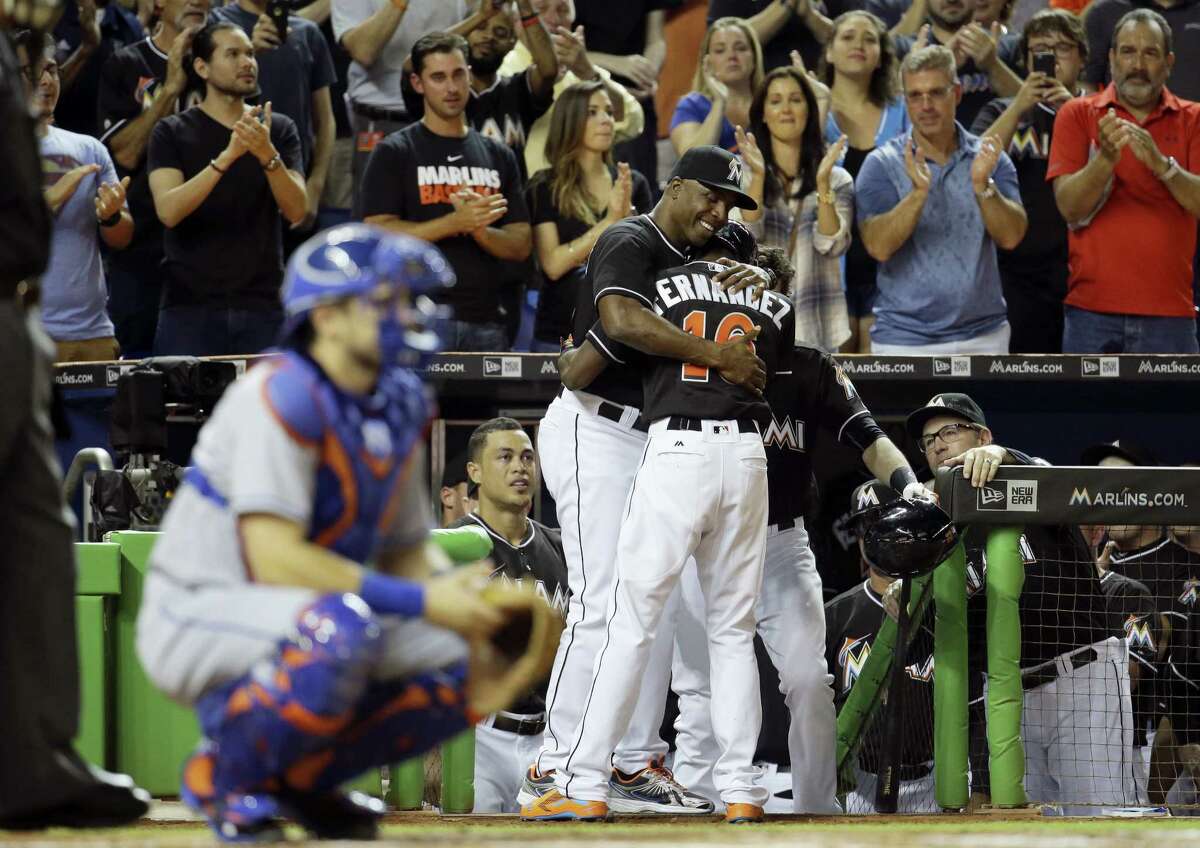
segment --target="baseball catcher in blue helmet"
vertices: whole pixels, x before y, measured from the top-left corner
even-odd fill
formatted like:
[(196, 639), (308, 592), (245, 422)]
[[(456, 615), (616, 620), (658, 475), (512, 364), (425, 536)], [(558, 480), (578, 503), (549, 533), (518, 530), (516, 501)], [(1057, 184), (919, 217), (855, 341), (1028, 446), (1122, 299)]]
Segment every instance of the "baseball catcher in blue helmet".
[(298, 347), (310, 334), (306, 331), (312, 311), (319, 306), (356, 297), (364, 301), (378, 317), (378, 340), (380, 365), (394, 364), (419, 370), (440, 349), (440, 329), (449, 316), (449, 309), (434, 302), (439, 294), (455, 284), (454, 273), (440, 250), (424, 241), (367, 224), (353, 223), (323, 231), (309, 239), (294, 253), (287, 267), (282, 292), (285, 319), (281, 339), (283, 346)]

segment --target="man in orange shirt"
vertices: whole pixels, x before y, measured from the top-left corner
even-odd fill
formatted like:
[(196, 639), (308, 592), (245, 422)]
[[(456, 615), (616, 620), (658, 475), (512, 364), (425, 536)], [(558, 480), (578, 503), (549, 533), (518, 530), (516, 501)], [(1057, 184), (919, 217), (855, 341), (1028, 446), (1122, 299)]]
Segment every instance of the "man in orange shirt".
[(1065, 302), (1064, 353), (1198, 353), (1192, 281), (1200, 197), (1200, 104), (1178, 99), (1164, 85), (1174, 63), (1170, 25), (1155, 11), (1138, 9), (1123, 16), (1116, 26), (1109, 57), (1113, 82), (1098, 94), (1069, 101), (1060, 111), (1055, 124), (1047, 179), (1053, 181), (1057, 206), (1070, 226), (1068, 295)]

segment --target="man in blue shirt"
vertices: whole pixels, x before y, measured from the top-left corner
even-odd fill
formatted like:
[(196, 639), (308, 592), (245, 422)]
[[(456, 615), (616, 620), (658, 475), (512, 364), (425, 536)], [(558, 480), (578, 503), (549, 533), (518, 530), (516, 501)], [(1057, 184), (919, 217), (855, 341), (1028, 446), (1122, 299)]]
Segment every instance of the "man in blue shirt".
[(862, 239), (869, 254), (879, 262), (876, 322), (872, 330), (872, 351), (881, 354), (1008, 353), (1009, 332), (995, 248), (1013, 249), (1028, 229), (1014, 166), (997, 138), (971, 136), (954, 118), (962, 92), (951, 50), (937, 45), (910, 53), (901, 65), (902, 85), (912, 129), (869, 154), (855, 183)]

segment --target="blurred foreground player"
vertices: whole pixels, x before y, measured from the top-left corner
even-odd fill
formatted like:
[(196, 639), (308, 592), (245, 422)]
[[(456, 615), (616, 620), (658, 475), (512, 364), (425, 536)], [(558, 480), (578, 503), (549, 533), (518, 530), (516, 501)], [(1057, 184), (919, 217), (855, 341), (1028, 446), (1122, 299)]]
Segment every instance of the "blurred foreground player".
[[(294, 818), (317, 838), (372, 838), (382, 805), (363, 796), (341, 794), (336, 787), (369, 767), (409, 758), (465, 728), (474, 717), (507, 705), (506, 682), (494, 674), (501, 666), (487, 638), (509, 620), (479, 594), (486, 574), (478, 567), (431, 579), (446, 559), (428, 540), (431, 515), (424, 491), (421, 437), (433, 410), (413, 367), (437, 349), (436, 310), (427, 298), (452, 284), (453, 276), (441, 253), (424, 242), (364, 225), (349, 225), (315, 236), (294, 254), (283, 289), (285, 354), (255, 369), (229, 389), (200, 433), (188, 475), (164, 520), (162, 537), (153, 552), (138, 624), (138, 652), (150, 678), (168, 695), (196, 708), (204, 738), (183, 769), (181, 798), (204, 815), (221, 840), (262, 842), (283, 837), (276, 818)], [(533, 679), (514, 681), (509, 694), (524, 692)]]
[[(61, 472), (55, 455), (50, 420), (52, 343), (44, 332), (37, 308), (37, 276), (45, 270), (49, 256), (52, 221), (43, 197), (38, 147), (29, 111), (27, 80), (19, 68), (7, 31), (19, 24), (48, 30), (57, 16), (56, 3), (0, 3), (0, 363), (0, 513), (0, 531), (6, 543), (0, 565), (0, 727), (3, 737), (0, 765), (0, 830), (66, 826), (91, 827), (122, 824), (140, 817), (148, 808), (148, 796), (125, 778), (105, 773), (86, 764), (72, 748), (79, 717), (78, 663), (74, 633), (75, 572), (72, 521), (61, 496)], [(28, 77), (40, 80), (40, 61), (35, 61)]]

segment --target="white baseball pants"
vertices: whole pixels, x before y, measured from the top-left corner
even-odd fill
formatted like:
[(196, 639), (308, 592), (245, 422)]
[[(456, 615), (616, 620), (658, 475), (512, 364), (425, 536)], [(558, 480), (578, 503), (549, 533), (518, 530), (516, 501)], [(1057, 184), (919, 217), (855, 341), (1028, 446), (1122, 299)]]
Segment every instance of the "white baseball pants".
[(610, 756), (633, 714), (660, 621), (688, 559), (694, 555), (705, 608), (712, 677), (720, 682), (721, 696), (711, 701), (712, 723), (718, 751), (712, 780), (723, 803), (765, 804), (768, 793), (757, 781), (759, 769), (752, 763), (762, 719), (754, 645), (755, 605), (761, 587), (766, 529), (766, 459), (758, 432), (740, 433), (737, 422), (704, 420), (700, 431), (668, 430), (666, 419), (651, 424), (649, 442), (631, 492), (617, 548), (616, 580), (605, 624), (605, 640), (596, 661), (584, 711), (570, 752), (555, 781), (566, 796), (582, 800), (606, 801)]
[[(617, 541), (624, 507), (646, 444), (647, 434), (634, 429), (640, 411), (627, 406), (619, 423), (596, 414), (602, 399), (586, 393), (565, 391), (551, 403), (540, 425), (537, 446), (544, 481), (555, 501), (568, 572), (568, 584), (571, 591), (567, 619), (547, 688), (547, 726), (536, 761), (540, 773), (563, 768), (588, 696), (595, 659), (604, 640), (605, 615), (614, 584)], [(670, 681), (672, 632), (656, 639), (639, 690), (640, 696), (624, 734), (613, 753), (613, 764), (625, 772), (634, 772), (669, 750), (659, 735)]]
[(491, 723), (496, 716), (488, 716), (475, 727), (474, 786), (474, 813), (518, 813), (520, 806), (516, 801), (527, 767), (536, 757), (541, 745), (542, 734), (524, 735), (494, 728)]
[[(802, 519), (786, 530), (768, 529), (762, 588), (757, 604), (758, 630), (780, 676), (780, 687), (790, 712), (789, 745), (794, 812), (814, 814), (841, 814), (836, 798), (835, 744), (836, 718), (832, 681), (825, 662), (825, 622), (822, 584)], [(672, 671), (672, 686), (679, 698), (675, 767), (677, 780), (701, 794), (714, 791), (712, 771), (718, 753), (710, 713), (710, 668), (708, 646), (704, 633), (705, 603), (694, 567), (690, 563), (684, 573)]]
[(1133, 734), (1127, 647), (1123, 639), (1112, 637), (1093, 645), (1099, 658), (1075, 669), (1066, 653), (1055, 658), (1058, 676), (1052, 681), (1025, 692), (1021, 729), (1026, 761), (1025, 790), (1030, 801), (1061, 804), (1064, 814), (1095, 815), (1099, 806), (1126, 806), (1137, 803), (1138, 794), (1133, 777)]

